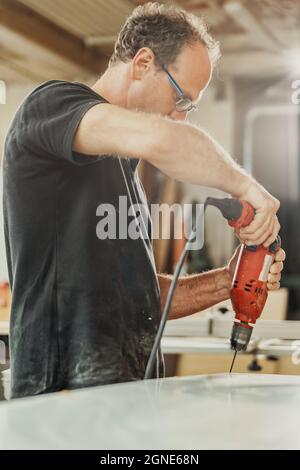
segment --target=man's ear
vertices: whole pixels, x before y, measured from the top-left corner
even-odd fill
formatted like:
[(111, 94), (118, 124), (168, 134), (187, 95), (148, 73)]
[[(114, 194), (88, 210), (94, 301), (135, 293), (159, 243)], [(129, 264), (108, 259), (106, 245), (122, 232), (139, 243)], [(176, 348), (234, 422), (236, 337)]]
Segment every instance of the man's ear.
[(149, 72), (153, 68), (155, 64), (155, 56), (153, 52), (150, 48), (145, 47), (140, 49), (132, 60), (131, 67), (131, 78), (134, 80), (141, 80), (145, 74)]

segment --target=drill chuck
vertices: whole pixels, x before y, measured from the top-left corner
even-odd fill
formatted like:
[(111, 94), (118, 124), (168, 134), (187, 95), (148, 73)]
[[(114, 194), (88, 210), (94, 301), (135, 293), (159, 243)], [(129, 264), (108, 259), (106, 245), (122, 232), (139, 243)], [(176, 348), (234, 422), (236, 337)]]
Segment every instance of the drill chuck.
[(248, 324), (245, 324), (241, 322), (234, 322), (231, 334), (231, 349), (232, 349), (236, 351), (241, 351), (246, 350), (247, 347), (249, 343), (252, 333), (253, 328)]

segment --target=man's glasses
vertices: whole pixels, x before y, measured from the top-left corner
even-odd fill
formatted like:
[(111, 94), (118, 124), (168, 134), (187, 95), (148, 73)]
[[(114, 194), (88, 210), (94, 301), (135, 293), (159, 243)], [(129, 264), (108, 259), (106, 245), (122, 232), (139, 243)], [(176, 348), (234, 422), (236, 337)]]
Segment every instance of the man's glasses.
[(177, 112), (189, 112), (194, 111), (198, 108), (197, 107), (192, 101), (189, 97), (187, 97), (181, 88), (169, 72), (166, 66), (162, 64), (162, 69), (164, 70), (168, 77), (170, 84), (172, 85), (179, 97), (175, 104)]

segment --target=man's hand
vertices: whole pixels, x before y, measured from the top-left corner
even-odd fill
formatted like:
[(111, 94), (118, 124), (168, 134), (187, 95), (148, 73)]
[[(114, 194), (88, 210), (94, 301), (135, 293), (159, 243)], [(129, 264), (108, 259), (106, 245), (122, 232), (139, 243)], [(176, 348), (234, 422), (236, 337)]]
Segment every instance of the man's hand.
[[(267, 286), (268, 290), (276, 290), (280, 288), (281, 273), (283, 269), (283, 262), (286, 257), (286, 253), (281, 247), (275, 254), (274, 261), (270, 268), (268, 276)], [(234, 275), (234, 274), (239, 255), (240, 245), (235, 251), (227, 266), (232, 280)]]
[(256, 213), (254, 218), (250, 225), (237, 231), (237, 235), (240, 240), (248, 245), (258, 245), (262, 244), (266, 247), (273, 243), (280, 229), (280, 225), (276, 214), (280, 206), (279, 201), (270, 194), (260, 185), (257, 182), (253, 181), (248, 188), (239, 198), (248, 201), (254, 208)]
[(275, 290), (280, 288), (281, 272), (283, 269), (283, 262), (286, 258), (286, 254), (284, 250), (281, 248), (276, 252), (274, 261), (270, 268), (267, 285), (268, 290)]

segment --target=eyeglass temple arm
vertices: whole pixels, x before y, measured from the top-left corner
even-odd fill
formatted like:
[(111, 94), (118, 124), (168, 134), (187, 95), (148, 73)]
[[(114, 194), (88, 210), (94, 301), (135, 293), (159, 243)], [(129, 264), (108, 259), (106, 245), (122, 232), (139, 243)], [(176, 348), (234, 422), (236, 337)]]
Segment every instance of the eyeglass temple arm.
[(176, 90), (181, 97), (185, 96), (183, 91), (182, 90), (173, 78), (168, 71), (165, 66), (163, 66), (163, 70), (165, 71), (167, 75), (169, 80)]

